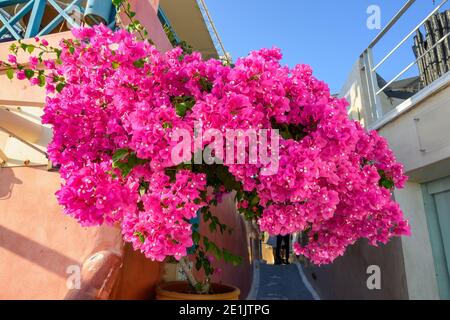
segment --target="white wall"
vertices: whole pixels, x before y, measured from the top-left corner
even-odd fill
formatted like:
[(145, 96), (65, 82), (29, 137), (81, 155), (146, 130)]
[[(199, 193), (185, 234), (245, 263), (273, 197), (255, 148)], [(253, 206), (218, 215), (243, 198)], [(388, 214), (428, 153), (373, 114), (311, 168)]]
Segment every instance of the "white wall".
[(434, 263), (428, 230), (421, 188), (420, 184), (411, 182), (407, 182), (405, 188), (400, 190), (395, 190), (395, 199), (400, 204), (405, 216), (409, 221), (411, 227), (412, 237), (402, 237), (402, 245), (409, 299), (439, 299), (439, 293), (436, 280)]
[[(410, 111), (395, 119), (379, 129), (380, 134), (387, 138), (399, 161), (404, 164), (407, 172), (419, 169), (445, 159), (450, 158), (450, 86), (447, 86), (438, 92), (417, 104), (411, 107)], [(450, 175), (450, 167), (448, 172), (442, 172), (442, 176)], [(430, 178), (435, 179), (438, 177), (431, 177)]]
[[(407, 100), (396, 109), (386, 115), (388, 120), (374, 123), (376, 128), (382, 136), (386, 137), (399, 162), (404, 164), (405, 170), (412, 179), (406, 185), (404, 189), (395, 191), (395, 196), (412, 228), (412, 236), (402, 238), (402, 247), (408, 294), (410, 299), (439, 299), (439, 293), (436, 279), (434, 262), (422, 194), (421, 183), (426, 182), (450, 175), (450, 76), (446, 75), (412, 98)], [(353, 67), (347, 81), (341, 90), (341, 96), (346, 98), (350, 102), (349, 115), (354, 119), (359, 120), (366, 125), (372, 123), (370, 105), (367, 97), (364, 77), (358, 60)]]

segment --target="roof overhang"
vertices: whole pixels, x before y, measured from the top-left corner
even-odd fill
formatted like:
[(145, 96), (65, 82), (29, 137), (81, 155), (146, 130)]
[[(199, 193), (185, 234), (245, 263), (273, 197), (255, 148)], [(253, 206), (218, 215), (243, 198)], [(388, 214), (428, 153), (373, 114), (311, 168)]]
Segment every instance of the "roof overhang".
[(172, 27), (180, 40), (185, 41), (194, 48), (194, 50), (201, 52), (205, 59), (212, 58), (218, 58), (218, 54), (200, 9), (196, 0), (180, 0), (176, 1), (172, 0), (160, 0), (160, 6), (169, 20)]

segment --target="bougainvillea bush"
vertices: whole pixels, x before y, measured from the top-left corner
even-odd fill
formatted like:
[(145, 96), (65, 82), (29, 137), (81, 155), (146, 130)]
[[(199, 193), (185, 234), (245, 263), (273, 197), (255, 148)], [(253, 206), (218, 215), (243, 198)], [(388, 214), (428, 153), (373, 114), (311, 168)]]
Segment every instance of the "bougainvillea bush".
[[(311, 67), (300, 64), (291, 69), (280, 64), (282, 56), (279, 49), (265, 49), (253, 52), (231, 65), (215, 59), (204, 61), (199, 53), (188, 54), (178, 47), (164, 54), (147, 41), (141, 41), (126, 30), (113, 31), (103, 26), (73, 30), (74, 39), (63, 40), (57, 50), (37, 39), (34, 47), (54, 51), (57, 56), (55, 60), (43, 61), (41, 55), (30, 58), (30, 65), (18, 65), (13, 54), (6, 64), (18, 70), (17, 78), (29, 78), (32, 84), (46, 86), (47, 96), (43, 122), (53, 127), (54, 137), (47, 150), (52, 163), (59, 166), (63, 183), (57, 197), (65, 212), (86, 226), (121, 224), (124, 239), (152, 260), (163, 261), (167, 256), (179, 260), (191, 253), (197, 256), (197, 268), (204, 267), (207, 274), (214, 272), (207, 254), (212, 254), (234, 263), (239, 262), (231, 253), (220, 248), (198, 233), (195, 218), (199, 211), (212, 230), (229, 231), (210, 210), (225, 193), (235, 191), (238, 210), (248, 219), (256, 220), (261, 230), (273, 235), (301, 232), (307, 241), (295, 244), (295, 252), (308, 258), (315, 264), (327, 264), (344, 254), (346, 247), (365, 237), (373, 245), (387, 242), (391, 237), (409, 234), (409, 228), (398, 205), (391, 198), (392, 188), (402, 187), (406, 179), (386, 141), (374, 131), (368, 132), (357, 122), (348, 119), (345, 100), (332, 97), (326, 84), (313, 77)], [(205, 129), (214, 128), (225, 134), (228, 129), (275, 128), (280, 134), (277, 173), (263, 176), (264, 164), (196, 164), (192, 162), (174, 163), (170, 153), (179, 141), (173, 139), (174, 131), (181, 128), (193, 134), (196, 121)], [(191, 157), (206, 147), (210, 141), (193, 147)], [(28, 50), (29, 44), (21, 44), (11, 50)], [(40, 62), (45, 64), (46, 70), (37, 70)]]

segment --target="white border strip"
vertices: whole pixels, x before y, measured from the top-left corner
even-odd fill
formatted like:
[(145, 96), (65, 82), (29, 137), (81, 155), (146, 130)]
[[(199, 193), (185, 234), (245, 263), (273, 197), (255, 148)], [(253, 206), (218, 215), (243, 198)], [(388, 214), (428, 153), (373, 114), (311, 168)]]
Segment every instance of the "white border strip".
[(296, 265), (303, 282), (305, 286), (313, 297), (315, 301), (316, 300), (321, 300), (319, 296), (312, 286), (311, 285), (303, 271), (303, 269), (300, 263), (295, 263), (295, 265)]

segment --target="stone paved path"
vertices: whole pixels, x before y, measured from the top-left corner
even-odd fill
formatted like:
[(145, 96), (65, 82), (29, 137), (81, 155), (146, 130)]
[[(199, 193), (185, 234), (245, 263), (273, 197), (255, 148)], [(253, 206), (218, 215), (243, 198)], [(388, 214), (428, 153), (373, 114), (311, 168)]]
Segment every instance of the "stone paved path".
[(301, 276), (298, 268), (296, 264), (284, 265), (270, 265), (263, 263), (259, 263), (259, 275), (258, 288), (256, 294), (256, 300), (314, 300), (314, 296), (308, 288), (309, 284), (305, 284)]

